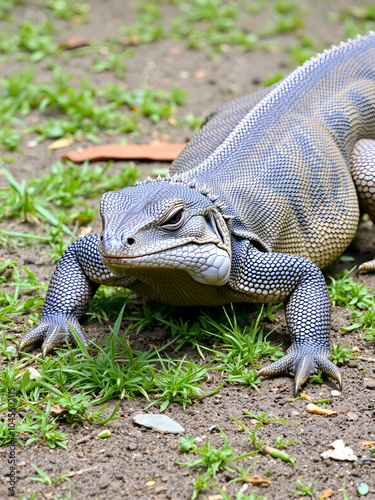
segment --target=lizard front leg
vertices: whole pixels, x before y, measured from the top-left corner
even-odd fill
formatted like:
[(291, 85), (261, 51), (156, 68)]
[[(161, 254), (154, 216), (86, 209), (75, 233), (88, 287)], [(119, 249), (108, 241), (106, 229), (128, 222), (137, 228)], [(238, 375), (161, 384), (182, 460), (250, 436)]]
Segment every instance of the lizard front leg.
[(43, 341), (42, 350), (43, 356), (66, 340), (70, 342), (74, 340), (67, 323), (71, 325), (84, 344), (87, 345), (87, 341), (81, 329), (79, 319), (84, 312), (100, 284), (126, 286), (128, 281), (135, 278), (116, 278), (101, 262), (98, 249), (99, 239), (99, 233), (80, 238), (68, 247), (61, 258), (51, 279), (41, 317), (36, 327), (25, 334), (19, 345), (19, 352), (27, 347)]
[[(284, 357), (259, 371), (258, 376), (272, 376), (290, 372), (295, 376), (294, 392), (296, 396), (300, 387), (314, 372), (321, 371), (337, 380), (342, 389), (342, 376), (336, 365), (331, 362), (330, 345), (329, 338), (331, 310), (330, 300), (323, 275), (317, 266), (308, 260), (301, 257), (286, 254), (261, 252), (247, 241), (242, 240), (235, 245), (237, 254), (234, 260), (237, 264), (230, 282), (231, 287), (249, 296), (249, 301), (266, 302), (286, 301), (286, 319), (292, 343)], [(242, 247), (242, 251), (237, 250)]]

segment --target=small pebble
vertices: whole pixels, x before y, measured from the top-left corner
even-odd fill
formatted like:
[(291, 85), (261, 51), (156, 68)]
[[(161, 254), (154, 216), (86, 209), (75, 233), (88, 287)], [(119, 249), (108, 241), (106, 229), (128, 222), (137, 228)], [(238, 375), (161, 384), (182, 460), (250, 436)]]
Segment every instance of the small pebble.
[(24, 262), (25, 265), (30, 264), (35, 264), (36, 260), (35, 258), (24, 258), (23, 262)]
[(341, 395), (341, 392), (337, 390), (332, 390), (331, 393), (332, 396), (337, 397)]
[(375, 389), (375, 379), (369, 378), (365, 378), (364, 380), (364, 384), (365, 388), (370, 389)]
[(167, 491), (167, 487), (161, 485), (156, 487), (155, 488), (154, 490), (155, 494), (158, 494), (162, 492)]
[(347, 363), (347, 366), (350, 368), (357, 368), (358, 366), (358, 365), (355, 361), (351, 360)]
[(169, 417), (165, 415), (155, 414), (138, 414), (133, 417), (133, 422), (138, 425), (143, 426), (162, 433), (168, 433), (177, 434), (185, 431), (185, 429), (180, 425)]
[(119, 480), (122, 480), (124, 476), (123, 474), (115, 474), (115, 478)]

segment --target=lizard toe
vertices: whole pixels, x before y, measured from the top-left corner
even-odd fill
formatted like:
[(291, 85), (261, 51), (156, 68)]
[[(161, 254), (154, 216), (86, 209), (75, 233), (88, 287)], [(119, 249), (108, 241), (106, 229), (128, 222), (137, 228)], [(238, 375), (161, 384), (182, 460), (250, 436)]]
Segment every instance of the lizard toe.
[(25, 334), (21, 341), (18, 349), (19, 353), (25, 348), (43, 342), (41, 349), (44, 357), (55, 348), (61, 346), (65, 341), (75, 345), (76, 341), (69, 328), (69, 324), (85, 346), (88, 344), (86, 339), (76, 318), (72, 317), (67, 317), (62, 314), (55, 314), (42, 317), (35, 328)]
[(258, 371), (257, 377), (262, 376), (267, 376), (271, 377), (275, 376), (289, 373), (292, 367), (294, 358), (292, 354), (288, 354), (267, 366)]
[(329, 359), (329, 351), (317, 349), (313, 347), (299, 349), (293, 346), (285, 356), (277, 361), (262, 369), (258, 372), (257, 376), (273, 376), (290, 373), (294, 376), (294, 397), (296, 397), (302, 385), (315, 373), (320, 371), (324, 374), (330, 376), (338, 382), (340, 390), (342, 390), (343, 382), (342, 376), (338, 367)]
[(329, 376), (338, 382), (340, 391), (342, 391), (343, 385), (343, 378), (340, 369), (331, 361), (327, 357), (321, 356), (316, 356), (315, 360), (318, 367), (317, 369), (325, 374)]
[(26, 333), (21, 340), (21, 341), (18, 347), (18, 356), (20, 356), (21, 352), (22, 351), (26, 348), (42, 342), (44, 338), (47, 326), (43, 324), (40, 324), (35, 328)]

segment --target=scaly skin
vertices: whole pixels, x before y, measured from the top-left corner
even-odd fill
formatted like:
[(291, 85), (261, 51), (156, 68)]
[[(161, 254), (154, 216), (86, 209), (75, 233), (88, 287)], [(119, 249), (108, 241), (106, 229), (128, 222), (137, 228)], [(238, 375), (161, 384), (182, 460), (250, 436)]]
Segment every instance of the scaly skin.
[[(99, 284), (125, 286), (144, 296), (163, 302), (184, 305), (220, 305), (232, 302), (264, 302), (285, 301), (287, 322), (292, 342), (286, 356), (260, 371), (258, 375), (274, 375), (290, 372), (295, 376), (295, 394), (311, 374), (319, 369), (337, 380), (341, 390), (343, 377), (331, 361), (329, 348), (330, 304), (324, 279), (319, 269), (329, 264), (343, 252), (355, 234), (359, 218), (359, 202), (375, 220), (375, 146), (375, 34), (371, 33), (328, 50), (307, 62), (272, 87), (228, 103), (210, 114), (199, 131), (172, 165), (170, 175), (103, 196), (101, 207), (104, 228), (102, 234), (85, 237), (72, 244), (61, 259), (51, 282), (39, 325), (23, 337), (20, 349), (44, 340), (42, 347), (44, 354), (65, 339), (70, 340), (67, 322), (81, 335), (79, 320)], [(375, 267), (374, 261), (361, 265), (361, 271), (372, 271)]]

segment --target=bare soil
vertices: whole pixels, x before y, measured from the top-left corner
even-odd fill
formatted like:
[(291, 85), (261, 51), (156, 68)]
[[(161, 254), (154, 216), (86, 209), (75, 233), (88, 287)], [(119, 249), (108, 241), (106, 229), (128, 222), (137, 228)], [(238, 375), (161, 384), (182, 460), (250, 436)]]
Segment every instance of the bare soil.
[[(291, 499), (298, 488), (298, 477), (305, 484), (312, 480), (316, 499), (330, 487), (333, 491), (332, 499), (343, 499), (343, 483), (350, 499), (357, 498), (356, 486), (361, 480), (370, 486), (367, 498), (375, 499), (375, 465), (368, 448), (359, 441), (375, 441), (375, 391), (364, 387), (364, 377), (375, 377), (375, 363), (357, 360), (343, 365), (344, 389), (340, 396), (331, 397), (331, 391), (338, 388), (330, 379), (323, 384), (306, 386), (306, 393), (317, 399), (333, 398), (330, 407), (339, 413), (331, 418), (307, 413), (305, 400), (292, 401), (292, 378), (286, 376), (262, 381), (260, 394), (235, 384), (225, 384), (216, 395), (206, 398), (184, 410), (177, 404), (172, 404), (165, 413), (185, 427), (185, 436), (191, 434), (204, 441), (207, 435), (212, 446), (222, 447), (223, 440), (217, 426), (223, 430), (237, 455), (247, 453), (251, 446), (245, 435), (231, 419), (230, 414), (243, 421), (252, 429), (251, 421), (242, 419), (242, 409), (255, 413), (271, 413), (281, 418), (295, 420), (294, 424), (273, 422), (263, 426), (258, 436), (274, 444), (278, 435), (284, 440), (299, 439), (298, 443), (287, 448), (295, 463), (295, 467), (266, 455), (243, 460), (246, 466), (255, 463), (250, 473), (265, 477), (269, 472), (272, 485), (265, 489), (250, 486), (246, 493), (253, 491), (270, 499), (283, 500)], [(121, 400), (118, 418), (105, 426), (111, 431), (111, 438), (104, 440), (97, 438), (98, 428), (90, 425), (78, 426), (60, 425), (59, 430), (69, 433), (66, 450), (49, 448), (44, 444), (17, 448), (18, 471), (17, 493), (28, 499), (34, 491), (49, 498), (66, 498), (70, 494), (75, 498), (115, 499), (126, 498), (181, 500), (191, 498), (192, 490), (191, 481), (196, 479), (198, 470), (174, 464), (192, 458), (183, 456), (178, 450), (178, 436), (162, 434), (136, 427), (132, 422), (132, 416), (142, 411), (148, 402), (141, 396), (135, 400)], [(233, 49), (219, 56), (217, 61), (210, 61), (202, 51), (186, 50), (183, 41), (162, 40), (136, 48), (136, 55), (127, 62), (126, 83), (132, 89), (145, 82), (153, 87), (169, 88), (174, 85), (188, 90), (189, 96), (181, 115), (191, 112), (199, 116), (237, 96), (256, 91), (271, 73), (291, 71), (297, 64), (281, 49), (295, 40), (295, 33), (275, 36), (280, 49), (269, 52), (256, 50), (244, 53)], [(101, 42), (119, 31), (121, 25), (134, 22), (136, 1), (109, 0), (104, 2), (92, 0), (89, 24), (75, 25), (62, 21), (55, 22), (62, 28), (61, 39), (78, 33)], [(327, 20), (326, 13), (343, 6), (344, 2), (311, 1), (303, 2), (306, 24), (304, 32), (323, 47), (346, 38), (339, 22)], [(19, 181), (49, 172), (51, 166), (59, 157), (61, 151), (48, 151), (45, 143), (30, 148), (26, 143), (34, 138), (27, 136), (20, 152), (8, 153), (16, 161), (6, 165)], [(375, 358), (375, 343), (361, 339), (361, 332), (346, 334), (339, 329), (350, 324), (351, 310), (334, 306), (332, 318), (332, 340), (358, 348), (358, 354), (365, 358)], [(355, 256), (355, 263), (335, 262), (329, 270), (330, 275), (372, 258), (375, 253), (375, 231), (369, 221), (359, 227), (358, 237), (345, 254)], [(43, 247), (32, 246), (24, 248), (1, 249), (1, 256), (22, 263), (26, 257), (35, 259), (35, 264), (27, 264), (41, 281), (48, 282), (53, 270), (48, 258), (42, 254)], [(181, 142), (192, 137), (192, 131), (162, 122), (154, 127), (145, 121), (141, 135), (128, 138), (135, 142), (148, 142), (165, 134), (170, 135), (172, 141)], [(335, 439), (341, 439), (353, 449), (358, 458), (355, 462), (323, 460), (320, 455)], [(54, 488), (26, 479), (37, 475), (31, 464), (36, 465), (54, 479), (64, 473), (88, 470), (72, 478), (75, 489), (63, 482)], [(134, 348), (148, 350), (158, 336), (161, 344), (168, 341), (168, 335), (158, 331), (144, 331), (137, 337), (133, 333)], [(69, 60), (67, 67), (77, 81), (88, 71), (92, 55)], [(0, 448), (1, 477), (0, 498), (7, 497), (8, 446)], [(236, 494), (242, 486), (240, 482), (230, 483), (232, 475), (226, 471), (217, 474), (218, 488), (225, 487), (228, 495)], [(285, 322), (280, 312), (281, 319), (271, 336), (273, 344), (283, 343), (285, 350), (289, 344)], [(93, 322), (85, 327), (88, 338), (104, 338), (108, 333), (108, 326)], [(41, 7), (36, 1), (27, 1), (15, 11), (22, 18), (25, 8), (32, 18)], [(111, 72), (95, 74), (89, 73), (91, 82), (100, 85), (107, 81), (119, 81)], [(46, 62), (37, 64), (37, 75), (39, 80), (52, 78)], [(138, 162), (139, 171), (143, 177), (162, 164)], [(1, 68), (2, 76), (8, 76), (22, 64), (12, 60)], [(254, 16), (252, 30), (267, 22), (268, 14), (264, 11)], [(185, 345), (178, 353), (179, 357), (187, 355), (198, 361), (197, 352)], [(166, 22), (175, 15), (175, 6), (167, 4), (164, 10)], [(211, 389), (221, 383), (219, 375), (214, 373), (207, 388)], [(375, 276), (363, 276), (357, 281), (375, 286)], [(26, 224), (16, 225), (12, 222), (14, 230), (33, 230)], [(101, 143), (121, 140), (102, 134)], [(218, 494), (216, 488), (210, 488), (199, 496)], [(122, 164), (116, 162), (111, 168), (113, 172), (120, 170)], [(111, 401), (106, 415), (110, 413), (118, 401)], [(348, 412), (354, 412), (359, 418), (351, 421)], [(94, 231), (100, 231), (100, 220), (94, 223)], [(149, 412), (158, 412), (154, 406)], [(146, 484), (151, 478), (155, 483)]]

